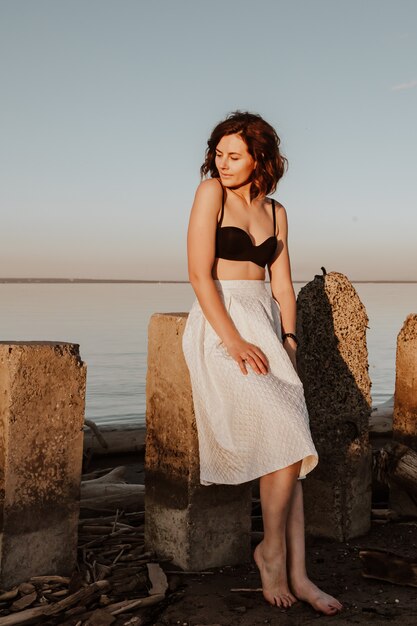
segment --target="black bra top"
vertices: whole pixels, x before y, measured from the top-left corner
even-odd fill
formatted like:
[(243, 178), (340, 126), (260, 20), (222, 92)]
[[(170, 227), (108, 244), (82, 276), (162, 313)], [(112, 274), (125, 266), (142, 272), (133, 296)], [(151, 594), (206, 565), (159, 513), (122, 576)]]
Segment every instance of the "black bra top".
[(221, 217), (217, 225), (216, 236), (216, 250), (215, 254), (216, 258), (222, 258), (227, 260), (246, 261), (251, 261), (263, 268), (272, 258), (276, 251), (277, 243), (275, 232), (276, 227), (275, 204), (274, 198), (272, 201), (272, 209), (274, 230), (274, 234), (258, 245), (253, 244), (250, 235), (246, 231), (241, 228), (233, 226), (228, 226), (220, 227), (224, 214), (224, 194), (222, 185), (223, 198), (222, 205)]

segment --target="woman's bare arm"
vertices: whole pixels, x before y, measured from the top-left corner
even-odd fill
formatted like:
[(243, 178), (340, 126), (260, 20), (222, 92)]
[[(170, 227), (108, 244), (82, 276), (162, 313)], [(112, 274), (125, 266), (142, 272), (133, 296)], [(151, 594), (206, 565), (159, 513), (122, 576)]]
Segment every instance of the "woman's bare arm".
[(266, 373), (266, 358), (260, 349), (245, 341), (241, 336), (228, 313), (214, 283), (212, 276), (212, 269), (215, 258), (215, 239), (217, 223), (217, 217), (222, 201), (222, 189), (218, 182), (212, 178), (201, 182), (197, 189), (191, 211), (187, 237), (188, 271), (190, 281), (205, 317), (221, 340), (229, 353), (238, 363), (243, 373), (247, 373), (244, 360), (247, 360), (258, 373)]
[[(277, 251), (272, 262), (268, 267), (270, 278), (272, 295), (278, 301), (280, 308), (282, 333), (290, 332), (295, 334), (296, 322), (296, 299), (291, 274), (291, 269), (288, 245), (288, 223), (287, 214), (284, 206), (276, 202), (276, 217), (279, 229)], [(296, 342), (291, 338), (286, 338), (284, 345), (296, 370), (296, 359), (295, 355), (297, 346)]]

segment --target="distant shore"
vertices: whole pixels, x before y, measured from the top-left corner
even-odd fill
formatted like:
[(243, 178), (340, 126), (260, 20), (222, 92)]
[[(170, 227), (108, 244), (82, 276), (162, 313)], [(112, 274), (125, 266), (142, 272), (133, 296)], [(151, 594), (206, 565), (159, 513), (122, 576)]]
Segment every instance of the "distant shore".
[[(34, 284), (56, 284), (79, 283), (111, 283), (116, 284), (120, 283), (143, 284), (188, 284), (189, 280), (157, 280), (153, 279), (149, 280), (133, 279), (113, 279), (81, 278), (0, 278), (0, 283), (7, 284), (25, 283)], [(355, 280), (353, 278), (350, 282), (355, 283), (396, 284), (416, 284), (417, 280)], [(293, 283), (307, 283), (311, 280), (311, 276), (308, 280), (293, 280)]]

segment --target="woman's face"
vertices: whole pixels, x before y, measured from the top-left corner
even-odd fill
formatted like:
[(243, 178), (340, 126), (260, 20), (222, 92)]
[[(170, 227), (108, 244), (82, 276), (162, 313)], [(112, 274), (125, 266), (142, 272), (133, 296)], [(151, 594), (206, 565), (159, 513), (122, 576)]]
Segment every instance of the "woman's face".
[(246, 142), (237, 134), (223, 136), (217, 145), (216, 152), (215, 163), (222, 182), (225, 186), (230, 187), (239, 186), (248, 182), (255, 167), (255, 161), (248, 151)]

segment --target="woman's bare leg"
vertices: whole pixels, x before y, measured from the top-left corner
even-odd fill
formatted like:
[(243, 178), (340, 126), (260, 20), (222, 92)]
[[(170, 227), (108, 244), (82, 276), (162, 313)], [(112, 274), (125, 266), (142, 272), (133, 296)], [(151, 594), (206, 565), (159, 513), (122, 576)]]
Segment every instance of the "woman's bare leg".
[(294, 489), (299, 473), (301, 461), (284, 468), (260, 477), (260, 492), (264, 532), (264, 539), (255, 547), (254, 558), (260, 572), (264, 598), (271, 604), (286, 608), (292, 605), (296, 600), (290, 591), (288, 584), (286, 561), (287, 557), (286, 542), (286, 531), (287, 519)]
[(319, 589), (308, 577), (306, 569), (305, 556), (305, 536), (304, 517), (302, 482), (298, 481), (293, 491), (293, 496), (290, 505), (287, 522), (287, 555), (288, 573), (291, 589), (296, 597), (311, 604), (314, 609), (328, 615), (333, 615), (342, 609), (343, 607), (339, 601), (333, 597)]

